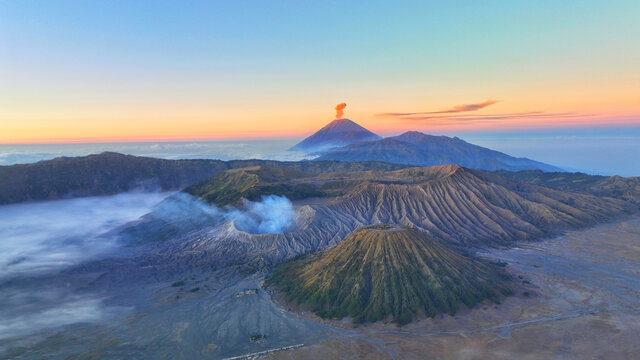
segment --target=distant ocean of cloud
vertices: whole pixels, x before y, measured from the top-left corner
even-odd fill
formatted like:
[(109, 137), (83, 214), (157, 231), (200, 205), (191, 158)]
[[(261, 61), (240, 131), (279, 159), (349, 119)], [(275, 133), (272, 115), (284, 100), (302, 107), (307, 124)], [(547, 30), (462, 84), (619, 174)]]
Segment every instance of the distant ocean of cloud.
[[(526, 157), (547, 163), (573, 171), (580, 171), (595, 174), (630, 176), (640, 176), (640, 137), (637, 132), (628, 136), (573, 136), (517, 136), (486, 134), (459, 134), (458, 136), (471, 143), (497, 150), (518, 157)], [(287, 151), (300, 139), (276, 139), (270, 140), (174, 142), (114, 143), (69, 144), (30, 144), (0, 145), (0, 165), (8, 165), (22, 163), (30, 163), (62, 156), (79, 156), (111, 151), (134, 155), (171, 159), (218, 159), (222, 160), (243, 159), (265, 159), (287, 161), (296, 161), (315, 158), (304, 153)]]
[(245, 159), (264, 159), (286, 161), (296, 161), (315, 158), (305, 153), (288, 151), (290, 147), (296, 144), (300, 140), (282, 139), (276, 140), (221, 141), (173, 142), (90, 143), (53, 144), (8, 144), (0, 145), (0, 165), (6, 165), (36, 162), (42, 160), (46, 160), (61, 156), (80, 156), (110, 151), (134, 155), (170, 159), (218, 159), (222, 160)]
[(570, 171), (577, 171), (602, 175), (640, 176), (640, 137), (636, 136), (599, 137), (587, 136), (514, 137), (490, 138), (469, 136), (461, 138), (469, 142), (503, 152), (516, 157), (525, 157), (557, 166)]

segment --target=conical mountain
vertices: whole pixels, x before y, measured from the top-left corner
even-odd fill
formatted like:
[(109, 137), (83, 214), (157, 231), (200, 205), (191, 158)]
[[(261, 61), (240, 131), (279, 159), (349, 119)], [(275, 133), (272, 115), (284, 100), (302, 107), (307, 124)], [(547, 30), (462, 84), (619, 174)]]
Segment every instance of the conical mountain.
[(278, 267), (268, 278), (268, 282), (284, 293), (288, 301), (310, 307), (319, 316), (329, 318), (352, 317), (355, 322), (372, 322), (391, 319), (398, 324), (407, 324), (419, 313), (432, 317), (441, 312), (454, 314), (461, 303), (470, 308), (486, 299), (494, 300), (510, 293), (507, 277), (501, 270), (490, 264), (464, 256), (447, 248), (421, 231), (413, 228), (385, 225), (373, 225), (359, 228), (330, 250), (287, 262)]
[(368, 130), (349, 119), (344, 118), (334, 120), (315, 133), (294, 146), (289, 150), (300, 151), (308, 153), (317, 153), (326, 151), (332, 148), (345, 146), (356, 142), (381, 140), (380, 136)]

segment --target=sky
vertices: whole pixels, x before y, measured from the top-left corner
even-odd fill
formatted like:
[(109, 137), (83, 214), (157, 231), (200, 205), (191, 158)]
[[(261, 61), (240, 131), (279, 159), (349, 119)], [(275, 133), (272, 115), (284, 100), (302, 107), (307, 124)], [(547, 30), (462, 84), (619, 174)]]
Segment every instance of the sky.
[(437, 134), (467, 134), (472, 137), (490, 134), (524, 134), (543, 131), (551, 137), (582, 132), (613, 132), (640, 138), (640, 65), (640, 1), (628, 1), (383, 1), (105, 1), (0, 1), (0, 143), (220, 140), (303, 137), (335, 118), (334, 105), (346, 101), (345, 116), (380, 134), (393, 134), (412, 129)]

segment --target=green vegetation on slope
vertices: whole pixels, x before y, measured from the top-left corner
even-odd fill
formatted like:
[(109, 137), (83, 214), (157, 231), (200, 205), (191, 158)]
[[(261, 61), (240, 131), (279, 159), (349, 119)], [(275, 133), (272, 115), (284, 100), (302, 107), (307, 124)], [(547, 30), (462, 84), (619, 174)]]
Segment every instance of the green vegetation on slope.
[(318, 315), (324, 318), (342, 318), (348, 315), (357, 323), (385, 320), (391, 318), (400, 325), (410, 322), (416, 314), (421, 313), (432, 317), (439, 313), (455, 314), (460, 304), (472, 307), (486, 299), (496, 300), (501, 296), (510, 294), (508, 277), (498, 268), (478, 260), (466, 257), (448, 249), (419, 230), (385, 225), (373, 225), (358, 229), (333, 248), (328, 251), (289, 261), (276, 268), (266, 281), (284, 293), (288, 301), (308, 306)]
[(200, 197), (209, 202), (221, 206), (237, 202), (260, 181), (258, 175), (249, 173), (250, 172), (239, 170), (230, 170), (216, 175), (211, 178), (187, 188), (184, 191), (194, 196)]
[(298, 171), (280, 168), (249, 167), (248, 168), (229, 170), (216, 175), (211, 178), (187, 188), (185, 192), (201, 198), (210, 203), (220, 206), (235, 204), (243, 198), (250, 200), (257, 200), (263, 195), (273, 195), (285, 196), (292, 200), (324, 196), (323, 192), (311, 184), (290, 182), (295, 180), (311, 176)]

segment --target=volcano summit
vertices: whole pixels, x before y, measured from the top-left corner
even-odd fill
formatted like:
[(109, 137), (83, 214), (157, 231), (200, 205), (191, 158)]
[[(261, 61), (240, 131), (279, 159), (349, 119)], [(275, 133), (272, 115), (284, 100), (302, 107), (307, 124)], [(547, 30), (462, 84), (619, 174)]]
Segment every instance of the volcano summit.
[(329, 150), (333, 148), (345, 146), (356, 142), (373, 141), (383, 139), (380, 136), (370, 131), (350, 120), (342, 117), (331, 122), (315, 133), (294, 146), (289, 150), (299, 151), (309, 153), (319, 153)]

